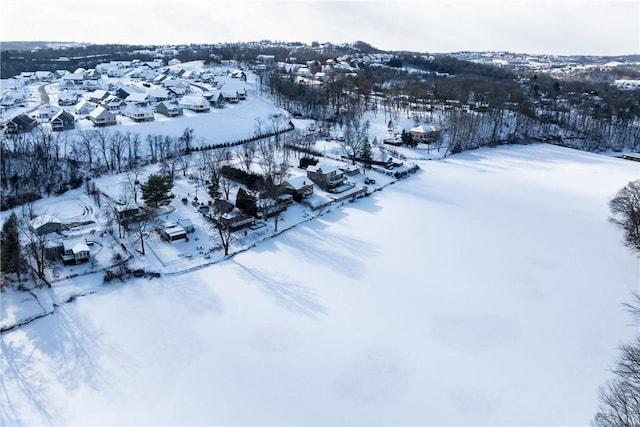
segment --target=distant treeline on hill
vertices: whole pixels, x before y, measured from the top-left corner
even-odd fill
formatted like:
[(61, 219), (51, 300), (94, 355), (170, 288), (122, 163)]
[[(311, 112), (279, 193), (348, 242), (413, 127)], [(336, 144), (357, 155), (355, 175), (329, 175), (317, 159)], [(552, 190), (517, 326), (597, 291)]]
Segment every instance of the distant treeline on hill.
[[(81, 67), (88, 69), (105, 62), (138, 59), (142, 61), (150, 61), (160, 56), (152, 52), (164, 46), (148, 45), (104, 44), (80, 44), (48, 42), (1, 42), (0, 47), (0, 77), (11, 78), (23, 72), (40, 71), (74, 70)], [(380, 51), (366, 43), (360, 41), (350, 45), (339, 45), (319, 52), (316, 45), (308, 46), (301, 43), (274, 44), (248, 43), (221, 43), (217, 44), (180, 46), (175, 49), (175, 54), (168, 56), (159, 55), (166, 61), (174, 57), (183, 62), (198, 60), (210, 61), (221, 60), (254, 61), (258, 55), (273, 55), (276, 61), (286, 61), (295, 47), (297, 61), (324, 60), (342, 55), (356, 53), (375, 53)]]

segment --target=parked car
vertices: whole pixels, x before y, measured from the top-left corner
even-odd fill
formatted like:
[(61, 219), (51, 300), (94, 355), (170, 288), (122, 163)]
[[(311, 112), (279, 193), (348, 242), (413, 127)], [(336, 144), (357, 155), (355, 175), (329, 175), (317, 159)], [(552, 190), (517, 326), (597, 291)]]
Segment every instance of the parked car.
[(367, 184), (375, 184), (376, 180), (368, 177), (365, 177), (364, 183)]

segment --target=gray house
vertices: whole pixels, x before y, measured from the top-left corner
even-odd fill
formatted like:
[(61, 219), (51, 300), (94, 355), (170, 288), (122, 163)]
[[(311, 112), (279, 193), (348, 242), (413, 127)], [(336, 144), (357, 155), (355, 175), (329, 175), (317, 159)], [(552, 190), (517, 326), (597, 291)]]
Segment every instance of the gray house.
[(156, 112), (164, 115), (169, 117), (173, 117), (178, 116), (183, 114), (183, 111), (178, 102), (173, 100), (169, 101), (162, 101), (158, 103), (155, 107)]
[(116, 124), (116, 116), (112, 112), (101, 106), (99, 106), (92, 111), (89, 115), (89, 119), (93, 122), (94, 126), (107, 126)]
[(50, 122), (53, 131), (71, 130), (75, 128), (75, 119), (72, 114), (66, 111), (62, 110), (55, 115), (51, 118)]
[(30, 225), (31, 229), (39, 236), (62, 231), (62, 225), (61, 221), (57, 218), (53, 216), (47, 215), (41, 215), (31, 220)]

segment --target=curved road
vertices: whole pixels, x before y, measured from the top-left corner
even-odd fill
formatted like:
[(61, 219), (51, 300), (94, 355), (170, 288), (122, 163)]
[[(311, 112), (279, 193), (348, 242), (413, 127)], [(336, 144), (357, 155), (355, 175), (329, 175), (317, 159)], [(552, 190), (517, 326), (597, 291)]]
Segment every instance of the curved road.
[[(38, 91), (40, 96), (40, 102), (36, 105), (28, 110), (24, 111), (24, 114), (29, 114), (33, 112), (43, 105), (49, 102), (49, 96), (46, 91), (46, 87), (52, 83), (45, 83), (38, 87)], [(10, 119), (14, 117), (14, 116), (10, 117), (0, 121), (0, 126), (4, 126)]]

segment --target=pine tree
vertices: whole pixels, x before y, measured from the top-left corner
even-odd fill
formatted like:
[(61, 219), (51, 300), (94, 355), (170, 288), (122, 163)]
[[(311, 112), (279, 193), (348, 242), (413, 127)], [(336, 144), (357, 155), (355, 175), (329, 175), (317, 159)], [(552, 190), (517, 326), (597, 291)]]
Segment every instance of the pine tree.
[(2, 229), (2, 238), (0, 242), (0, 271), (7, 273), (16, 273), (18, 276), (18, 280), (20, 280), (20, 275), (24, 265), (24, 258), (19, 238), (19, 221), (17, 216), (14, 211), (7, 219), (4, 223)]
[(147, 182), (141, 185), (142, 198), (148, 205), (153, 204), (153, 206), (157, 208), (161, 204), (168, 204), (175, 195), (171, 194), (172, 184), (170, 179), (162, 175), (155, 174), (151, 174), (148, 178)]

